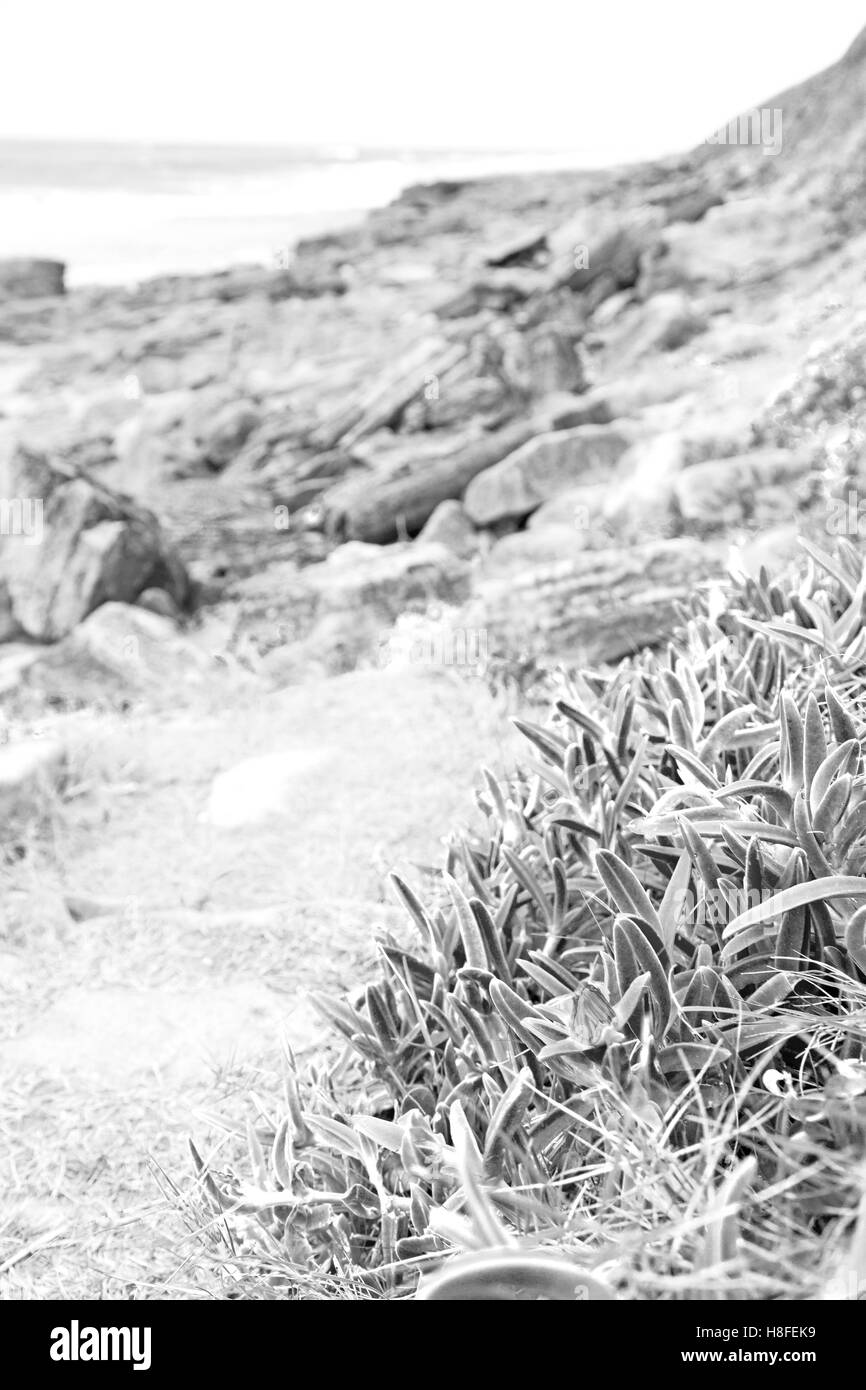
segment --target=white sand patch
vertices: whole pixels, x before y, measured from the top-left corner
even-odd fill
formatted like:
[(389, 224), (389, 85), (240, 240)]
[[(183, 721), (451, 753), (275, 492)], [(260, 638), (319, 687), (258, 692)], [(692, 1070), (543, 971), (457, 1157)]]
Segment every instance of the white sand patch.
[(298, 797), (300, 783), (311, 774), (319, 771), (334, 756), (326, 749), (299, 749), (291, 751), (247, 758), (216, 778), (211, 789), (208, 805), (199, 818), (201, 822), (224, 828), (232, 828), (261, 822), (289, 811)]

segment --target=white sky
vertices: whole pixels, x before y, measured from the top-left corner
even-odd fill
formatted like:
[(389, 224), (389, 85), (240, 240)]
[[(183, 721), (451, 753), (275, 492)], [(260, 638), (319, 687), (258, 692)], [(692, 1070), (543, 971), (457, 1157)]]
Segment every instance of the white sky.
[(703, 138), (737, 110), (752, 106), (837, 59), (866, 21), (862, 0), (825, 0), (818, 6), (778, 0), (557, 0), (214, 0), (4, 0), (0, 72), (0, 135), (238, 142), (516, 148), (581, 148), (632, 156), (686, 148)]

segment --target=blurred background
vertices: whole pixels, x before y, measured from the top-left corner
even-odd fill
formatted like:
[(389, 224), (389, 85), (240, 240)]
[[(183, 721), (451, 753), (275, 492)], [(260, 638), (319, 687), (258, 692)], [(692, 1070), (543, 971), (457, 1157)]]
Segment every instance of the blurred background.
[(395, 0), (326, 0), (313, 6), (292, 0), (229, 0), (217, 7), (195, 0), (156, 0), (136, 14), (103, 0), (35, 0), (5, 15), (7, 65), (0, 93), (0, 255), (50, 256), (67, 261), (67, 284), (119, 283), (161, 273), (207, 271), (237, 263), (273, 263), (296, 238), (346, 225), (416, 181), (558, 167), (591, 167), (685, 150), (766, 92), (784, 89), (838, 58), (863, 18), (856, 0), (832, 0), (820, 10), (731, 0), (708, 10), (680, 0), (649, 7), (620, 3), (603, 9), (573, 0), (539, 0), (529, 16), (510, 17), (489, 0), (443, 0), (433, 7), (408, 7)]

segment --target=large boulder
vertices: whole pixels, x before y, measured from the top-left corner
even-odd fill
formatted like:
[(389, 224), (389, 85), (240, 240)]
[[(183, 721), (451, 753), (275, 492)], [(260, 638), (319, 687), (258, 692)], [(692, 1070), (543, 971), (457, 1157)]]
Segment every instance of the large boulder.
[(533, 533), (548, 532), (551, 543), (558, 545), (557, 533), (568, 527), (572, 534), (571, 550), (603, 549), (614, 545), (670, 537), (679, 529), (673, 488), (686, 463), (687, 440), (676, 431), (667, 431), (638, 440), (625, 452), (615, 469), (605, 481), (584, 484), (557, 495), (542, 505), (529, 520), (529, 530), (498, 543), (497, 552)]
[(551, 257), (551, 272), (554, 282), (579, 293), (594, 288), (593, 300), (597, 303), (609, 295), (635, 284), (639, 275), (641, 262), (656, 246), (665, 222), (665, 215), (660, 209), (647, 207), (625, 215), (586, 208), (548, 234)]
[(35, 692), (55, 705), (120, 708), (143, 696), (167, 706), (175, 704), (181, 693), (192, 687), (212, 686), (214, 678), (214, 664), (193, 643), (179, 633), (172, 619), (127, 603), (108, 602), (89, 614), (74, 630), (58, 642), (38, 650), (39, 654), (23, 674), (20, 684), (23, 690)]
[(746, 455), (710, 460), (684, 469), (673, 483), (676, 505), (683, 525), (686, 529), (701, 533), (746, 523), (763, 526), (771, 526), (796, 515), (807, 498), (800, 490), (808, 491), (807, 477), (811, 466), (810, 454), (805, 450), (763, 449)]
[(62, 295), (65, 291), (65, 265), (57, 260), (29, 258), (0, 259), (0, 301), (9, 299), (40, 298)]
[(414, 436), (391, 436), (392, 444), (377, 447), (371, 468), (351, 476), (327, 489), (320, 500), (327, 530), (337, 537), (372, 542), (389, 542), (403, 535), (417, 533), (443, 500), (460, 497), (473, 478), (512, 453), (539, 432), (539, 424), (531, 419), (519, 419), (499, 429), (486, 432), (468, 428), (458, 432), (434, 431)]
[[(287, 684), (316, 675), (333, 675), (349, 670), (374, 656), (381, 633), (403, 615), (464, 603), (470, 592), (470, 565), (442, 543), (420, 540), (386, 546), (352, 540), (332, 552), (327, 560), (299, 571), (287, 561), (285, 579), (276, 589), (272, 569), (264, 592), (260, 576), (252, 576), (237, 588), (241, 606), (232, 623), (263, 659), (261, 671), (277, 684)], [(235, 645), (230, 637), (222, 645)]]
[(652, 354), (677, 350), (707, 328), (708, 318), (683, 290), (671, 290), (653, 295), (644, 304), (633, 306), (631, 316), (624, 316), (617, 335), (621, 341), (623, 362), (640, 361)]
[(641, 258), (641, 288), (646, 295), (678, 288), (699, 289), (716, 291), (771, 282), (790, 269), (816, 263), (826, 252), (826, 231), (819, 211), (799, 204), (796, 235), (791, 235), (790, 202), (768, 196), (753, 196), (733, 200), (713, 208), (697, 223), (676, 222), (666, 227)]
[(164, 537), (155, 514), (62, 464), (50, 461), (47, 455), (7, 439), (0, 460), (0, 640), (22, 635), (45, 641), (57, 640), (71, 631), (89, 612), (111, 599), (132, 603), (145, 589), (156, 587), (166, 590), (181, 608), (188, 606), (191, 587), (183, 565)]
[(467, 513), (476, 526), (490, 526), (508, 519), (518, 519), (528, 516), (547, 500), (579, 484), (602, 479), (612, 471), (629, 446), (631, 440), (619, 429), (603, 425), (584, 425), (572, 429), (548, 432), (535, 437), (473, 479), (466, 491), (464, 502)]
[(502, 340), (502, 366), (505, 377), (518, 391), (531, 398), (561, 391), (570, 392), (582, 392), (587, 384), (583, 362), (578, 346), (576, 334), (566, 327), (548, 323), (543, 323), (522, 331), (514, 330), (505, 334)]
[(674, 485), (684, 466), (685, 444), (680, 434), (668, 432), (635, 441), (605, 480), (567, 489), (543, 504), (530, 518), (527, 529), (500, 539), (484, 562), (484, 572), (489, 575), (521, 558), (529, 565), (568, 559), (582, 552), (669, 538), (676, 532)]
[(677, 370), (662, 373), (655, 364), (653, 371), (639, 375), (634, 373), (628, 378), (611, 380), (593, 387), (581, 394), (553, 393), (543, 404), (548, 430), (563, 430), (586, 424), (606, 424), (623, 419), (639, 419), (649, 408), (675, 400), (690, 387), (690, 382), (685, 380), (681, 364), (677, 364)]
[(419, 535), (417, 545), (430, 542), (443, 545), (455, 554), (466, 559), (477, 551), (479, 543), (478, 534), (460, 501), (453, 499), (447, 499), (439, 504), (426, 523)]
[(534, 525), (536, 518), (549, 508), (553, 508), (576, 495), (572, 492), (547, 504), (534, 515), (528, 528), (505, 536), (498, 540), (483, 558), (480, 568), (479, 581), (483, 585), (496, 576), (506, 577), (542, 566), (554, 565), (562, 561), (570, 561), (587, 548), (587, 532), (580, 523), (576, 505), (564, 506), (558, 514), (560, 519), (552, 519), (542, 525)]
[(406, 433), (446, 429), (461, 426), (472, 420), (502, 419), (514, 410), (514, 404), (502, 379), (494, 375), (480, 375), (470, 370), (458, 376), (452, 373), (442, 381), (434, 381), (429, 384), (424, 395), (411, 403), (402, 417), (401, 428)]
[(606, 389), (602, 387), (595, 387), (583, 393), (554, 392), (544, 402), (549, 430), (564, 430), (587, 424), (609, 424), (616, 417)]
[(198, 437), (203, 458), (208, 467), (216, 471), (223, 469), (235, 459), (261, 420), (260, 410), (251, 402), (246, 400), (234, 400), (223, 405), (210, 420), (203, 424)]
[(606, 523), (606, 511), (611, 491), (609, 481), (579, 485), (559, 494), (541, 505), (528, 520), (527, 529), (505, 538), (496, 545), (497, 552), (508, 541), (513, 541), (539, 531), (568, 529), (579, 536), (581, 548), (602, 548), (612, 544), (612, 535)]
[(423, 608), (437, 601), (455, 602), (465, 597), (468, 591), (468, 572), (465, 563), (441, 543), (419, 541), (385, 547), (353, 541), (334, 551), (323, 564), (308, 567), (303, 577), (317, 596), (319, 613), (338, 611), (357, 614), (364, 608), (382, 620), (392, 620), (405, 610)]
[[(724, 568), (724, 549), (708, 543), (681, 539), (666, 540), (616, 549), (569, 552), (568, 532), (550, 536), (549, 561), (529, 565), (522, 547), (514, 547), (510, 564), (494, 558), (503, 546), (510, 550), (512, 538), (494, 548), (488, 572), (477, 581), (473, 601), (464, 608), (460, 618), (466, 625), (484, 630), (491, 653), (527, 653), (542, 661), (580, 664), (612, 661), (669, 639), (683, 605), (701, 583), (720, 576)], [(536, 533), (538, 550), (545, 545), (545, 533)]]

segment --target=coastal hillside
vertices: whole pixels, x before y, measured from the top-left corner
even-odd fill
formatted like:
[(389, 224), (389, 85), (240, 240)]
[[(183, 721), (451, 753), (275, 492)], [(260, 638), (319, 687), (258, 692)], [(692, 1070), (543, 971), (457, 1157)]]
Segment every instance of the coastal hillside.
[[(853, 191), (860, 166), (863, 147), (863, 114), (866, 95), (866, 33), (860, 33), (838, 62), (804, 82), (762, 101), (758, 109), (782, 111), (784, 160), (768, 159), (764, 179), (777, 177), (790, 186), (807, 184), (830, 205), (839, 201), (839, 190), (833, 187), (840, 176)], [(713, 146), (699, 148), (694, 154), (705, 167), (713, 163)], [(739, 162), (737, 171), (749, 181), (749, 168)]]

